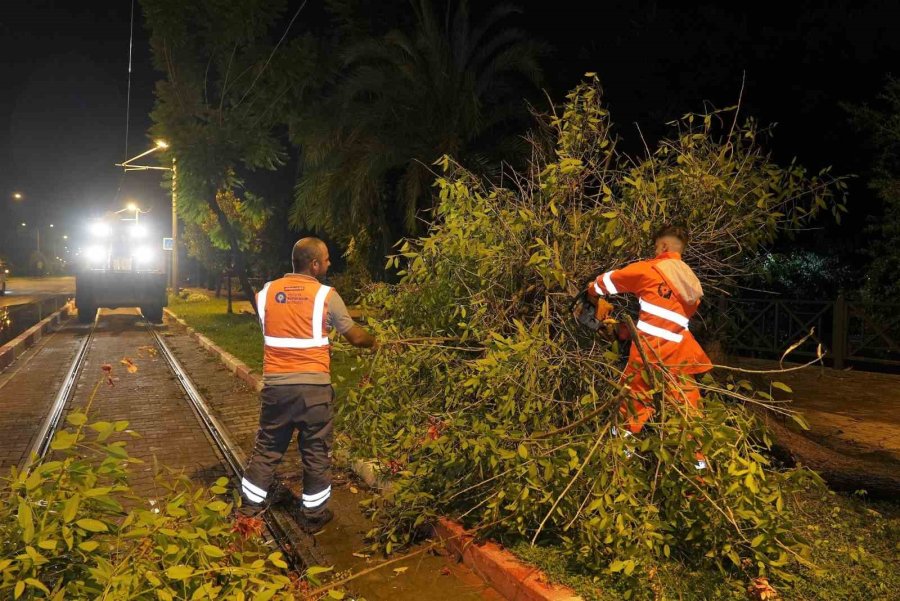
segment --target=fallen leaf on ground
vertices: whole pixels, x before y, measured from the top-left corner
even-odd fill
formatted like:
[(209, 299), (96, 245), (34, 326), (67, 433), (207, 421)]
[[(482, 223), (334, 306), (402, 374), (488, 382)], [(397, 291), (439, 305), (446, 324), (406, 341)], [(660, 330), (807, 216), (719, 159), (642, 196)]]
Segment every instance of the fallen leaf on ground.
[(450, 576), (451, 572), (450, 568), (445, 566), (446, 567), (442, 567), (440, 571), (441, 575), (446, 576)]
[(137, 366), (129, 357), (125, 357), (119, 362), (124, 365), (129, 373), (135, 373), (139, 370)]
[(408, 570), (408, 567), (404, 566), (404, 567), (393, 568), (394, 573), (397, 575), (401, 574)]
[(751, 581), (750, 585), (747, 589), (748, 598), (754, 601), (780, 601), (781, 598), (779, 594), (769, 583), (766, 577), (758, 577)]
[(358, 558), (367, 559), (371, 557), (371, 555), (363, 553), (355, 552), (352, 553), (353, 556)]
[(261, 536), (264, 525), (262, 520), (257, 518), (242, 515), (238, 515), (232, 528), (232, 531), (239, 533), (242, 538), (247, 539), (253, 536)]
[(359, 490), (358, 488), (354, 486), (350, 486), (349, 489), (349, 490), (352, 494), (356, 494), (360, 491)]

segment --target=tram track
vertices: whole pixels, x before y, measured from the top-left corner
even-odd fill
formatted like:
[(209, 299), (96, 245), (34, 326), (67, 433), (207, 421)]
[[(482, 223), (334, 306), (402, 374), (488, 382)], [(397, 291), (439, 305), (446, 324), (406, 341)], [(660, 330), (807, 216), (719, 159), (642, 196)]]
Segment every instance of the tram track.
[[(203, 395), (155, 327), (145, 320), (141, 319), (143, 329), (151, 339), (179, 388), (198, 423), (223, 460), (224, 466), (235, 482), (239, 482), (246, 459), (243, 451), (233, 440), (230, 434), (213, 413)], [(40, 463), (47, 455), (52, 440), (62, 422), (66, 407), (72, 402), (79, 382), (85, 375), (84, 369), (87, 358), (98, 338), (97, 333), (101, 318), (99, 311), (87, 335), (81, 340), (52, 403), (45, 416), (20, 465), (20, 469), (27, 470)], [(274, 503), (261, 516), (268, 533), (267, 539), (275, 543), (283, 553), (291, 568), (299, 573), (309, 566), (330, 564), (323, 550), (314, 537), (301, 529), (286, 508)], [(274, 498), (287, 498), (296, 503), (292, 493), (283, 488), (272, 492)]]

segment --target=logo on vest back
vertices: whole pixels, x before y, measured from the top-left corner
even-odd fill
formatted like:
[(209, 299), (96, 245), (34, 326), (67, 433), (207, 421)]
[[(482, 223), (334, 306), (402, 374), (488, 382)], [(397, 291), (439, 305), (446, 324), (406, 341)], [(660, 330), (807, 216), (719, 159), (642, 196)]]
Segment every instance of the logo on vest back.
[(661, 283), (658, 287), (658, 293), (662, 298), (669, 299), (671, 298), (673, 293), (671, 289), (665, 283)]
[(282, 304), (286, 303), (286, 298), (287, 300), (286, 294), (283, 292), (278, 292), (275, 296), (275, 301)]

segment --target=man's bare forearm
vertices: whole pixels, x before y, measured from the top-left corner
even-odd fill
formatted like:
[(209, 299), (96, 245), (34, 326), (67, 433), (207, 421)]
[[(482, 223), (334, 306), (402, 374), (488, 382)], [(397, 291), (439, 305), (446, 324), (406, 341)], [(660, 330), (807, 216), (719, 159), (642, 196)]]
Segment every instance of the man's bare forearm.
[(377, 344), (377, 339), (361, 327), (355, 325), (343, 335), (351, 345), (360, 348), (374, 348)]

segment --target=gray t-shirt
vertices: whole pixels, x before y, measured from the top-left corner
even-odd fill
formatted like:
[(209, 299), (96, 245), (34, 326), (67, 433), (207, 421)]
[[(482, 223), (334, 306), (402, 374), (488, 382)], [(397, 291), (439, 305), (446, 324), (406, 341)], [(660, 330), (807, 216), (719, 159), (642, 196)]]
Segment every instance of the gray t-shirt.
[[(326, 329), (329, 331), (333, 329), (337, 330), (340, 334), (344, 334), (357, 324), (350, 316), (343, 300), (334, 288), (327, 297), (327, 313), (325, 321)], [(316, 372), (286, 372), (286, 373), (263, 374), (263, 383), (267, 385), (283, 385), (304, 384), (327, 385), (331, 383), (330, 373)]]

